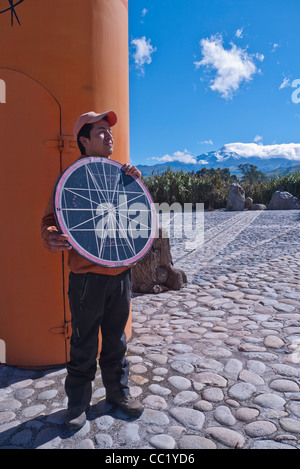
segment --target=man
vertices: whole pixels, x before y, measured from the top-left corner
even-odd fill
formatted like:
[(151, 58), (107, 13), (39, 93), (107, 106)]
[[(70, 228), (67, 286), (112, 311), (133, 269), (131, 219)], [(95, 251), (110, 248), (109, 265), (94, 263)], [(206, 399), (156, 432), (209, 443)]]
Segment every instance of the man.
[[(70, 360), (67, 366), (68, 373), (66, 379), (65, 388), (68, 399), (68, 407), (66, 423), (69, 428), (75, 430), (80, 428), (86, 423), (86, 412), (89, 407), (92, 394), (92, 382), (95, 377), (97, 366), (98, 342), (99, 327), (101, 328), (102, 346), (99, 362), (103, 383), (106, 389), (106, 401), (119, 407), (130, 416), (139, 416), (143, 410), (142, 405), (130, 396), (128, 384), (129, 365), (125, 357), (126, 347), (125, 327), (129, 316), (131, 296), (131, 269), (127, 267), (119, 268), (106, 268), (92, 263), (80, 256), (68, 243), (68, 236), (60, 232), (56, 224), (53, 207), (53, 192), (43, 217), (41, 231), (45, 247), (54, 252), (68, 251), (68, 265), (70, 269), (68, 294), (72, 319), (72, 332), (70, 352)], [(82, 157), (89, 156), (110, 157), (113, 152), (113, 138), (111, 128), (117, 121), (117, 116), (112, 110), (100, 114), (89, 112), (80, 116), (74, 127), (74, 132)], [(135, 177), (140, 177), (141, 174), (136, 167), (125, 164), (123, 168), (126, 174)]]

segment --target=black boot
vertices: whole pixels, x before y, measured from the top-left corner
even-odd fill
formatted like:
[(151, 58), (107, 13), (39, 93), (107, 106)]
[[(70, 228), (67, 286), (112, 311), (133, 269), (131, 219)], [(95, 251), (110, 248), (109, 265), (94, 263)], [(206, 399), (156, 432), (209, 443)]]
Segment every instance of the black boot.
[(83, 427), (86, 422), (86, 413), (90, 407), (90, 403), (92, 395), (92, 382), (72, 375), (68, 374), (65, 383), (65, 389), (68, 399), (68, 409), (65, 421), (66, 426), (71, 430), (77, 430)]

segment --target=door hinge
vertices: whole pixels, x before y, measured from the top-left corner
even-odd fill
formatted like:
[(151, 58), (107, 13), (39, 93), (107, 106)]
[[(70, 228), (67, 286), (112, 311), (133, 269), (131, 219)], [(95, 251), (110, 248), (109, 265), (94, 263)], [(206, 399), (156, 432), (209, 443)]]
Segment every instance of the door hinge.
[(78, 147), (76, 141), (72, 135), (61, 135), (56, 139), (49, 139), (44, 141), (44, 144), (49, 148), (57, 148), (60, 152), (71, 153), (78, 151)]
[(56, 327), (51, 328), (50, 331), (53, 334), (63, 334), (67, 340), (68, 339), (71, 337), (72, 331), (71, 325), (71, 321), (66, 321), (64, 324), (64, 325)]

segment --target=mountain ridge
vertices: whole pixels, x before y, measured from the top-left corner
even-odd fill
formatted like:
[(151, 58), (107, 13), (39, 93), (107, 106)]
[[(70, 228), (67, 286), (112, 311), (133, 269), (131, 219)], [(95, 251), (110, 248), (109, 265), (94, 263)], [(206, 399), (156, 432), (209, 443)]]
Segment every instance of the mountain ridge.
[(177, 160), (159, 163), (152, 165), (137, 165), (137, 168), (141, 171), (143, 176), (147, 177), (151, 176), (153, 171), (160, 173), (166, 171), (168, 167), (173, 171), (196, 172), (203, 168), (210, 169), (221, 169), (228, 168), (231, 174), (234, 174), (238, 176), (242, 175), (241, 171), (237, 168), (240, 164), (251, 164), (257, 167), (258, 170), (262, 172), (267, 176), (272, 175), (286, 174), (297, 169), (300, 170), (300, 160), (292, 160), (283, 156), (285, 155), (269, 158), (262, 158), (258, 156), (251, 156), (247, 157), (239, 155), (237, 152), (224, 151), (222, 147), (220, 150), (208, 152), (200, 155), (194, 158), (198, 163), (187, 163)]

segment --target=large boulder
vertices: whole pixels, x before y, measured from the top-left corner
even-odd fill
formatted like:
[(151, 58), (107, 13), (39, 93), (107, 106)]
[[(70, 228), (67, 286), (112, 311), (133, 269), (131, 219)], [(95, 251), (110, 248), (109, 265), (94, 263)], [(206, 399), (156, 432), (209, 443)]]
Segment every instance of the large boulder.
[(251, 208), (249, 209), (252, 210), (265, 210), (266, 208), (267, 207), (263, 204), (252, 204)]
[(229, 211), (243, 211), (245, 207), (245, 192), (243, 189), (240, 185), (236, 183), (232, 183), (230, 186), (228, 195), (227, 200), (226, 210)]
[(187, 276), (183, 270), (175, 268), (173, 264), (169, 239), (166, 231), (159, 227), (158, 234), (150, 250), (132, 269), (132, 291), (135, 293), (159, 293), (170, 290), (178, 290), (183, 287), (186, 282), (187, 284)]
[(277, 192), (273, 193), (272, 198), (267, 208), (269, 210), (287, 210), (300, 209), (300, 200), (296, 197), (287, 192), (283, 191), (275, 191)]

